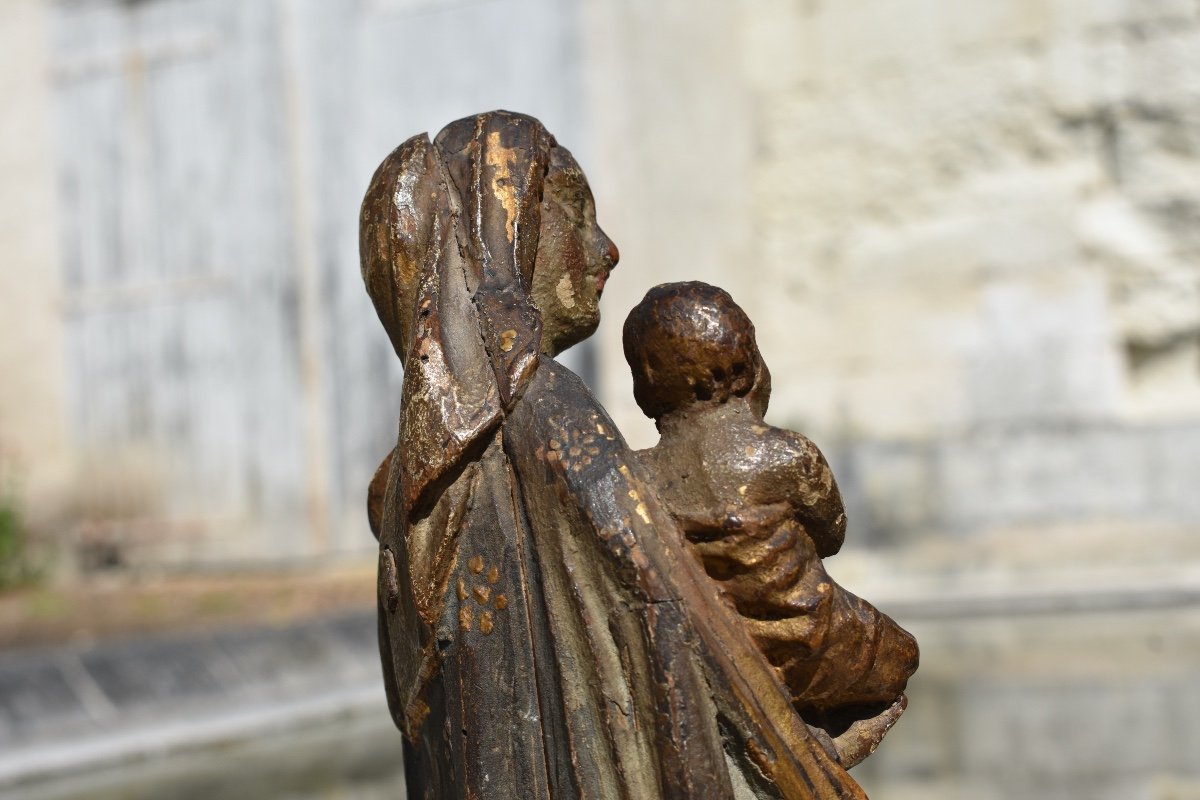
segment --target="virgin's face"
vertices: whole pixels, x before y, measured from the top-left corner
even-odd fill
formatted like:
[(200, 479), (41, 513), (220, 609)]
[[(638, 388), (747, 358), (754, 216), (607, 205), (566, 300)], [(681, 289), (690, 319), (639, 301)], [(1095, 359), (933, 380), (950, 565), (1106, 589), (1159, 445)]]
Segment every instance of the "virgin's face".
[(596, 223), (594, 202), (585, 177), (569, 152), (557, 146), (553, 151), (550, 169), (545, 182), (541, 206), (541, 227), (531, 292), (535, 304), (541, 312), (543, 324), (542, 347), (544, 352), (554, 355), (590, 336), (596, 330), (600, 318), (598, 304), (605, 283), (619, 256), (617, 249)]

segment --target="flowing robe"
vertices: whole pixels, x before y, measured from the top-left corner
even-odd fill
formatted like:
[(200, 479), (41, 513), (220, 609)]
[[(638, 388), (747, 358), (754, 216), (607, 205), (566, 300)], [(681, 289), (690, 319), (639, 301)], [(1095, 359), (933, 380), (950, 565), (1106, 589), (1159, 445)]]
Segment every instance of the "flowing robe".
[[(862, 797), (861, 790), (808, 732), (769, 666), (683, 545), (683, 539), (611, 421), (577, 378), (552, 360), (542, 358), (526, 392), (477, 460), (467, 467), (415, 531), (442, 537), (434, 562), (446, 565), (445, 578), (431, 583), (425, 574), (392, 573), (422, 599), (414, 610), (423, 619), (436, 608), (428, 633), (414, 635), (409, 616), (396, 615), (387, 563), (381, 571), (381, 641), (391, 708), (407, 737), (406, 764), (410, 797), (663, 798)], [(399, 569), (407, 561), (406, 548), (384, 524), (381, 541)], [(416, 675), (419, 685), (405, 684), (401, 675)]]

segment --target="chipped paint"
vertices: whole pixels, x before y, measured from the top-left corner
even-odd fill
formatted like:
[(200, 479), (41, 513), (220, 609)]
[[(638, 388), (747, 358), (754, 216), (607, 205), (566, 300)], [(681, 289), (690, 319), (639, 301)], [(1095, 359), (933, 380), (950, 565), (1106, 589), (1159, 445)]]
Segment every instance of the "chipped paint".
[(499, 131), (493, 131), (487, 135), (487, 146), (485, 150), (485, 162), (496, 171), (492, 183), (493, 194), (505, 210), (506, 218), (505, 226), (507, 239), (510, 244), (514, 242), (518, 207), (518, 202), (516, 189), (512, 182), (512, 165), (516, 162), (517, 154), (513, 148), (504, 147), (501, 143)]
[(568, 309), (574, 308), (576, 304), (574, 289), (569, 274), (564, 273), (556, 285), (555, 290), (557, 298), (564, 307)]

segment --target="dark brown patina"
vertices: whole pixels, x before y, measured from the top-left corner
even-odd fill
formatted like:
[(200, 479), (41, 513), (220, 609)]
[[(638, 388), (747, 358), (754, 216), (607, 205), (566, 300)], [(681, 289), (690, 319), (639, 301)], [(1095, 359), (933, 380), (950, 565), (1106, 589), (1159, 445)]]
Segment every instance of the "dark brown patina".
[[(861, 798), (864, 794), (846, 772), (849, 750), (809, 723), (820, 708), (803, 707), (724, 586), (690, 550), (684, 517), (661, 499), (656, 475), (632, 452), (587, 388), (552, 356), (596, 330), (600, 294), (617, 258), (616, 249), (596, 224), (591, 192), (574, 158), (532, 117), (494, 111), (451, 123), (434, 139), (415, 136), (388, 156), (375, 174), (362, 208), (361, 249), (364, 281), (405, 370), (398, 441), (372, 481), (367, 509), (379, 542), (380, 645), (390, 710), (404, 737), (407, 790), (411, 798)], [(835, 672), (843, 655), (837, 650), (812, 656)]]

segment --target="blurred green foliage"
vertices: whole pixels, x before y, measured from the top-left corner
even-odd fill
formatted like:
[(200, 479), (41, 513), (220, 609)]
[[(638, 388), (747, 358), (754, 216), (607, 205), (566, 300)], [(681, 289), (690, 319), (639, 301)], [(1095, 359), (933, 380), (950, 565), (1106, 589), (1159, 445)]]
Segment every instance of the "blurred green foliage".
[(36, 580), (38, 570), (34, 568), (28, 547), (27, 532), (23, 524), (17, 494), (11, 486), (0, 484), (0, 590), (27, 584)]

